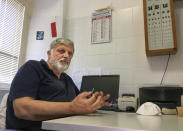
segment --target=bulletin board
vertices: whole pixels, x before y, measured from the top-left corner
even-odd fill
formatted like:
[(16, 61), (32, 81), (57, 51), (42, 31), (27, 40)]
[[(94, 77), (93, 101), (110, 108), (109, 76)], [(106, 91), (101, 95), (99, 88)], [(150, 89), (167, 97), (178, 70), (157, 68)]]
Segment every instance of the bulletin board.
[(95, 44), (98, 43), (102, 43), (111, 42), (111, 29), (112, 17), (112, 13), (111, 9), (107, 9), (105, 10), (99, 11), (92, 13), (92, 21), (91, 38), (91, 43)]
[(144, 22), (145, 34), (145, 38), (146, 54), (149, 55), (160, 55), (165, 54), (176, 53), (177, 49), (177, 44), (175, 26), (174, 13), (173, 4), (173, 0), (143, 0), (144, 10)]

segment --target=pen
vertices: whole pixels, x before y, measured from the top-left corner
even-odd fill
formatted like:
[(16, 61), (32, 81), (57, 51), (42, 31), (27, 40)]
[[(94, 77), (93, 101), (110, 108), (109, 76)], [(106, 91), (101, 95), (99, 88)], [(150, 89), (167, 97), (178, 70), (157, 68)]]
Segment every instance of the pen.
[(91, 93), (89, 96), (86, 97), (89, 98), (93, 95), (94, 91), (94, 88), (92, 88)]
[(92, 95), (94, 92), (94, 88), (92, 88), (91, 93)]

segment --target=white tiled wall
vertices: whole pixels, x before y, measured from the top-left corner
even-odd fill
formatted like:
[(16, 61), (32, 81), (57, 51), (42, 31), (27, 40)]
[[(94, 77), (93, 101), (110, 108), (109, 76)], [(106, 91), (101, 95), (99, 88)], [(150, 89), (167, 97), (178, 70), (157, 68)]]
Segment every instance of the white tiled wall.
[[(66, 27), (67, 27), (64, 32), (66, 36), (74, 41), (76, 50), (69, 72), (72, 76), (84, 74), (83, 70), (91, 69), (90, 70), (100, 69), (100, 74), (120, 74), (120, 93), (134, 93), (138, 96), (138, 89), (141, 85), (146, 84), (160, 84), (165, 68), (168, 57), (167, 55), (161, 56), (146, 57), (145, 52), (144, 28), (142, 0), (85, 0), (68, 0)], [(175, 11), (177, 32), (178, 48), (178, 54), (170, 56), (170, 61), (167, 72), (164, 79), (163, 84), (170, 84), (183, 85), (183, 56), (182, 52), (183, 40), (183, 27), (181, 23), (183, 23), (183, 6), (180, 6), (183, 2), (179, 1), (179, 4), (175, 3)], [(111, 6), (113, 8), (112, 17), (112, 43), (96, 44), (91, 44), (91, 13), (96, 9), (103, 8), (107, 6)], [(78, 83), (79, 79), (75, 79), (76, 83)], [(79, 73), (77, 72), (82, 71)]]
[[(120, 74), (120, 93), (134, 93), (138, 95), (138, 88), (144, 84), (159, 84), (163, 75), (168, 57), (167, 55), (161, 56), (146, 57), (145, 52), (144, 30), (143, 13), (143, 0), (32, 0), (32, 9), (27, 48), (26, 59), (35, 59), (39, 60), (43, 58), (47, 59), (46, 52), (49, 46), (49, 43), (55, 38), (51, 38), (50, 26), (50, 22), (57, 21), (57, 29), (58, 37), (64, 35), (74, 41), (75, 45), (75, 53), (70, 67), (68, 72), (74, 79), (77, 85), (80, 85), (82, 74)], [(168, 69), (163, 82), (165, 84), (172, 84), (183, 85), (183, 19), (183, 1), (175, 1), (175, 13), (176, 29), (178, 45), (178, 51), (176, 55), (171, 55)], [(107, 6), (111, 6), (113, 10), (112, 15), (112, 43), (96, 44), (91, 44), (91, 14), (94, 10), (107, 7)], [(35, 33), (40, 30), (45, 31), (45, 39), (42, 41), (35, 41)], [(61, 24), (65, 21), (64, 25)]]
[[(41, 58), (47, 59), (47, 51), (49, 48), (50, 43), (56, 38), (52, 38), (51, 31), (51, 24), (52, 22), (56, 22), (57, 36), (60, 37), (62, 36), (63, 20), (63, 11), (64, 13), (63, 4), (63, 0), (32, 0), (31, 4), (29, 5), (31, 9), (30, 23), (29, 28), (28, 39), (27, 43), (26, 56), (26, 60), (32, 59), (37, 60), (43, 59)], [(38, 31), (44, 31), (44, 39), (42, 40), (36, 40), (36, 32)]]

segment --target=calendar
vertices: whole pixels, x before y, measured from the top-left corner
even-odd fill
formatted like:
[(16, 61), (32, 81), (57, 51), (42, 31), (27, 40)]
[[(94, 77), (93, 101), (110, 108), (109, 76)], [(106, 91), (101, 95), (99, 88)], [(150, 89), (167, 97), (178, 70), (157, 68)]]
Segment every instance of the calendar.
[(173, 0), (144, 0), (144, 14), (145, 30), (146, 50), (146, 54), (149, 55), (163, 54), (174, 53), (177, 51), (177, 45), (175, 31), (175, 26), (173, 10)]
[(98, 43), (104, 43), (111, 42), (111, 31), (112, 11), (111, 9), (105, 9), (105, 10), (94, 12), (96, 13), (92, 13), (92, 24), (91, 43), (95, 44)]

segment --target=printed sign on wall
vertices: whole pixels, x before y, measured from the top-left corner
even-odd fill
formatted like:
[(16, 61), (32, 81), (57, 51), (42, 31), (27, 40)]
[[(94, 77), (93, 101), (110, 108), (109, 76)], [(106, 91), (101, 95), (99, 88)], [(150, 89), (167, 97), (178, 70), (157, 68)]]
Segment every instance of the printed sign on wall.
[(91, 43), (101, 43), (110, 42), (111, 40), (111, 21), (112, 13), (111, 9), (107, 9), (105, 10), (96, 12), (92, 14), (92, 24)]
[(44, 38), (44, 31), (37, 31), (36, 38), (36, 40), (43, 40)]

